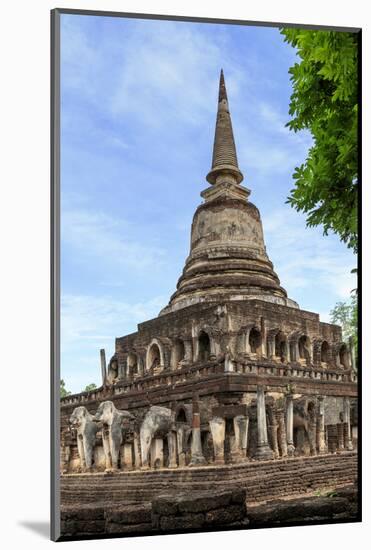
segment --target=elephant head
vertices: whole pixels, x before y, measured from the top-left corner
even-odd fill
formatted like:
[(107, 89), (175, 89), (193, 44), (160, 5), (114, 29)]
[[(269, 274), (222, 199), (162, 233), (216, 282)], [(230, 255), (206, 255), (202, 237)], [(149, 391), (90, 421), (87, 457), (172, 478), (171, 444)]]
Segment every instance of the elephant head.
[(105, 401), (99, 405), (94, 418), (94, 421), (98, 422), (102, 422), (103, 424), (112, 425), (115, 419), (116, 420), (119, 416), (121, 420), (125, 420), (134, 421), (134, 416), (127, 411), (120, 411), (117, 409), (112, 401)]
[(95, 422), (101, 422), (104, 424), (110, 424), (112, 423), (113, 413), (115, 409), (113, 402), (109, 401), (105, 401), (107, 402), (102, 402), (99, 406), (96, 412), (94, 419)]
[(71, 427), (77, 429), (83, 427), (86, 422), (89, 418), (91, 416), (87, 409), (83, 406), (78, 406), (80, 407), (75, 408), (72, 413), (69, 419), (69, 423)]

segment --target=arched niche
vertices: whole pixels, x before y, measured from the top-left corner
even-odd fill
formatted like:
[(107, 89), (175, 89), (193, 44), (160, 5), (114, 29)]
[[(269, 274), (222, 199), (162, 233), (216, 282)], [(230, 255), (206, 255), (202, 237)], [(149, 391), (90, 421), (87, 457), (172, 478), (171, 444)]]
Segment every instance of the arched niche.
[(154, 339), (149, 346), (147, 350), (146, 359), (146, 366), (147, 370), (155, 370), (164, 367), (164, 358), (162, 346), (158, 340)]
[(211, 344), (209, 335), (204, 331), (199, 332), (198, 341), (198, 360), (203, 361), (208, 361), (210, 357), (211, 349)]
[(185, 409), (182, 407), (180, 407), (177, 412), (176, 415), (175, 419), (177, 423), (187, 424), (187, 418)]
[(244, 353), (247, 351), (246, 340), (246, 330), (241, 330), (238, 335), (237, 338), (237, 345), (236, 347), (237, 353)]
[(261, 332), (257, 329), (254, 327), (250, 329), (249, 338), (249, 344), (251, 353), (256, 354), (260, 354), (261, 352), (262, 341)]
[(321, 345), (320, 354), (321, 363), (328, 364), (330, 363), (330, 347), (327, 341), (323, 341)]

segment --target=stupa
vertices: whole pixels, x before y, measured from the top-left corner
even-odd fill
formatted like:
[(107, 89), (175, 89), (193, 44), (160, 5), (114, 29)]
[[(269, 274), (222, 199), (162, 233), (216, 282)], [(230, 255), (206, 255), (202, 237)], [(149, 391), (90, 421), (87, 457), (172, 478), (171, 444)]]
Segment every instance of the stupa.
[[(63, 472), (72, 473), (82, 467), (80, 450), (69, 427), (69, 419), (75, 408), (82, 407), (94, 415), (101, 403), (109, 401), (118, 410), (130, 412), (134, 420), (123, 441), (118, 464), (121, 469), (160, 468), (193, 468), (200, 465), (282, 459), (288, 456), (315, 455), (354, 449), (354, 425), (351, 409), (357, 395), (357, 380), (353, 356), (338, 326), (321, 322), (318, 314), (301, 310), (296, 302), (288, 297), (267, 255), (259, 209), (249, 201), (250, 191), (242, 185), (243, 175), (239, 167), (224, 76), (221, 71), (215, 134), (211, 169), (206, 176), (209, 186), (201, 194), (203, 201), (197, 209), (192, 222), (190, 252), (175, 292), (157, 318), (140, 323), (135, 333), (116, 338), (114, 354), (106, 367), (104, 350), (101, 351), (102, 387), (61, 399), (61, 467)], [(107, 452), (98, 433), (94, 449), (93, 471), (104, 470), (107, 465)], [(150, 434), (147, 420), (154, 410), (166, 420)]]

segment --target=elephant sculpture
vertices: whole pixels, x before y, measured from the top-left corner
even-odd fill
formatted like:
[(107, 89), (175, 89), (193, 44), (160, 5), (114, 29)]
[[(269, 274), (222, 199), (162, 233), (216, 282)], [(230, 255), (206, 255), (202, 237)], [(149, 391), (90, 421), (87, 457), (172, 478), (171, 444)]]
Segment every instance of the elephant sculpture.
[(88, 471), (92, 469), (93, 455), (93, 451), (96, 438), (96, 434), (99, 428), (98, 424), (94, 420), (94, 418), (84, 406), (80, 406), (75, 408), (70, 417), (69, 421), (70, 425), (77, 433), (77, 444), (81, 470), (84, 471)]
[(317, 408), (315, 402), (307, 399), (303, 399), (296, 402), (294, 402), (294, 409), (293, 424), (294, 428), (301, 428), (303, 429), (310, 446), (310, 453), (315, 456), (316, 452), (316, 434)]
[(130, 422), (134, 420), (134, 416), (127, 411), (120, 411), (117, 409), (112, 401), (106, 401), (100, 404), (95, 415), (95, 422), (101, 422), (103, 426), (102, 431), (102, 439), (106, 465), (106, 472), (118, 470), (118, 465), (120, 453), (120, 447), (123, 441), (125, 435), (129, 430)]
[(141, 450), (142, 468), (149, 468), (148, 459), (152, 440), (156, 437), (162, 438), (167, 437), (168, 439), (168, 443), (170, 459), (170, 466), (175, 467), (176, 465), (176, 453), (175, 448), (176, 444), (175, 425), (175, 415), (173, 411), (167, 408), (159, 406), (151, 406), (144, 418), (140, 430), (140, 440)]

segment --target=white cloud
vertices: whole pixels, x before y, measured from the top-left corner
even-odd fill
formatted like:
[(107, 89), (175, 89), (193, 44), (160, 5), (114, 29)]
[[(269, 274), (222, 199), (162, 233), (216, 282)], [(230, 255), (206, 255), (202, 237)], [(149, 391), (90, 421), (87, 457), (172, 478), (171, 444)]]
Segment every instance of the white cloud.
[(241, 166), (254, 169), (256, 174), (261, 175), (266, 178), (269, 174), (274, 177), (276, 175), (287, 174), (290, 178), (296, 166), (305, 160), (309, 149), (312, 143), (312, 138), (308, 130), (297, 133), (290, 131), (285, 125), (289, 118), (271, 105), (255, 96), (249, 103), (249, 109), (242, 113), (241, 119), (237, 119), (236, 132), (239, 137), (238, 142), (242, 145), (238, 146), (238, 154)]
[(91, 43), (89, 41), (87, 34), (79, 24), (79, 19), (74, 16), (62, 16), (61, 35), (61, 63), (62, 69), (61, 78), (62, 88), (75, 90), (84, 91), (84, 95), (93, 101), (98, 99), (97, 94), (97, 87), (91, 84), (98, 80), (97, 77), (104, 71), (105, 61), (101, 51)]
[(136, 331), (136, 324), (158, 315), (159, 311), (166, 303), (165, 297), (156, 297), (147, 302), (130, 303), (121, 301), (114, 297), (106, 296), (63, 294), (61, 302), (61, 316), (62, 340), (65, 352), (69, 345), (80, 344), (85, 341), (93, 341), (98, 342), (109, 339), (113, 340), (117, 336), (121, 336), (128, 331)]
[(119, 137), (117, 136), (113, 136), (109, 135), (111, 136), (107, 136), (107, 142), (117, 148), (125, 150), (129, 148), (129, 144)]
[(316, 303), (316, 293), (320, 291), (333, 294), (336, 299), (343, 300), (349, 299), (350, 292), (356, 285), (356, 276), (350, 272), (355, 266), (356, 260), (352, 253), (343, 245), (334, 246), (335, 236), (323, 237), (321, 228), (306, 228), (304, 216), (293, 211), (288, 207), (285, 209), (277, 210), (263, 220), (264, 232), (266, 236), (267, 249), (283, 286), (288, 290), (291, 297), (295, 299), (295, 292), (306, 290), (311, 299)]
[(182, 124), (201, 126), (207, 117), (214, 116), (217, 98), (217, 83), (222, 63), (226, 72), (228, 95), (233, 98), (243, 92), (246, 101), (253, 84), (247, 65), (254, 65), (255, 61), (247, 59), (244, 67), (229, 55), (228, 37), (221, 27), (215, 27), (215, 34), (208, 34), (198, 27), (167, 21), (140, 22), (120, 20), (110, 33), (102, 33), (97, 41), (93, 41), (85, 21), (83, 26), (78, 18), (64, 17), (62, 37), (62, 65), (64, 69), (62, 81), (65, 90), (77, 91), (81, 97), (92, 103), (95, 109), (115, 118), (119, 116), (122, 121), (129, 117), (135, 117), (136, 123), (165, 129), (167, 124), (173, 124), (180, 120)]
[(258, 101), (258, 114), (269, 126), (275, 132), (283, 134), (288, 135), (290, 131), (286, 126), (288, 119), (288, 115), (285, 116), (276, 109), (274, 109), (272, 105), (264, 101)]
[(71, 391), (80, 391), (87, 384), (91, 382), (99, 383), (99, 350), (105, 347), (108, 360), (114, 352), (114, 346), (115, 338), (136, 331), (138, 323), (156, 317), (161, 309), (166, 305), (167, 301), (164, 297), (158, 296), (146, 302), (124, 302), (112, 296), (62, 294), (61, 303), (61, 377), (65, 380), (67, 388)]
[(286, 148), (284, 144), (280, 145), (275, 145), (269, 142), (262, 143), (261, 136), (260, 143), (256, 145), (256, 140), (243, 140), (243, 142), (248, 144), (239, 148), (239, 161), (241, 166), (246, 166), (246, 169), (252, 168), (256, 169), (256, 173), (266, 176), (268, 174), (279, 174), (286, 173), (291, 174), (297, 162), (297, 158), (290, 149)]
[(221, 51), (218, 45), (195, 29), (167, 22), (166, 28), (162, 25), (144, 28), (138, 25), (132, 35), (132, 39), (126, 42), (122, 56), (122, 62), (118, 68), (119, 74), (116, 87), (112, 96), (111, 107), (113, 112), (121, 114), (136, 112), (147, 124), (163, 125), (167, 121), (181, 118), (198, 125), (205, 114), (214, 110), (216, 106), (208, 100), (215, 97), (215, 83), (220, 67), (216, 67), (221, 56)]
[(79, 254), (79, 258), (90, 257), (95, 257), (99, 263), (105, 262), (108, 268), (113, 264), (118, 268), (128, 267), (132, 269), (139, 270), (153, 266), (160, 267), (166, 252), (161, 247), (147, 246), (130, 237), (130, 233), (135, 233), (135, 227), (122, 219), (118, 220), (101, 211), (90, 211), (84, 208), (74, 209), (62, 208), (61, 225), (61, 234), (62, 246), (66, 245), (74, 248)]

